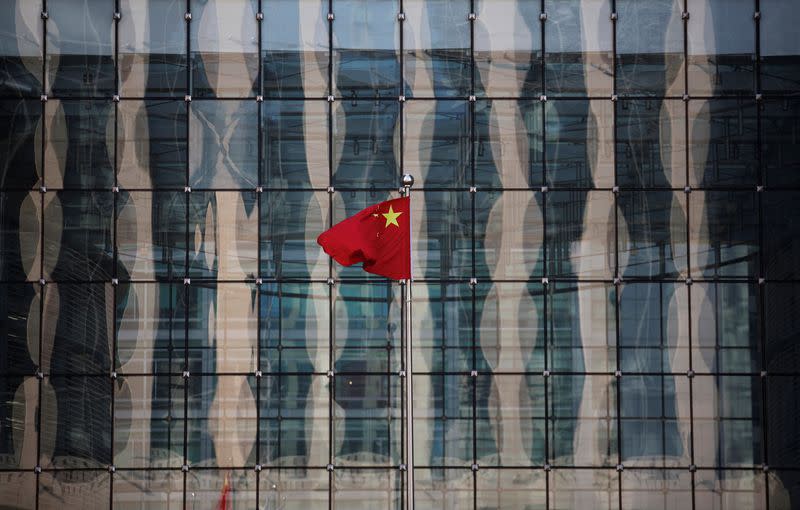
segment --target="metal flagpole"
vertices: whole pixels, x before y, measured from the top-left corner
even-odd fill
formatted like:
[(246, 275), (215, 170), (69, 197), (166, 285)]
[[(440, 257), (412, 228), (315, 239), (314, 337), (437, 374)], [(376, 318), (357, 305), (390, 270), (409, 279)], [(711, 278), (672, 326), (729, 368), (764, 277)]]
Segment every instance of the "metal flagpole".
[[(403, 329), (405, 338), (405, 363), (404, 368), (405, 372), (406, 414), (406, 467), (407, 485), (406, 506), (407, 510), (414, 510), (414, 468), (413, 453), (414, 449), (413, 434), (413, 428), (412, 397), (413, 393), (412, 378), (412, 349), (411, 345), (412, 335), (411, 331), (412, 319), (412, 281), (411, 273), (405, 283), (406, 290), (405, 295), (405, 308)], [(406, 173), (403, 177), (403, 185), (405, 189), (405, 194), (409, 199), (409, 214), (408, 218), (409, 228), (409, 249), (410, 267), (413, 271), (412, 252), (413, 245), (411, 233), (413, 227), (412, 222), (410, 197), (414, 179), (412, 175)]]

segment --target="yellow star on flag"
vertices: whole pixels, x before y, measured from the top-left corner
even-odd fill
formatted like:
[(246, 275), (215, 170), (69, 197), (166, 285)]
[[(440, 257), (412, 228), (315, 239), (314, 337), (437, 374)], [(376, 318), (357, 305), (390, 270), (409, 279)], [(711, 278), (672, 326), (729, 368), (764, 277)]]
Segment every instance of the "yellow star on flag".
[(394, 212), (391, 204), (388, 213), (382, 213), (382, 215), (386, 219), (385, 228), (393, 224), (399, 228), (399, 223), (397, 222), (397, 218), (404, 213), (400, 212)]

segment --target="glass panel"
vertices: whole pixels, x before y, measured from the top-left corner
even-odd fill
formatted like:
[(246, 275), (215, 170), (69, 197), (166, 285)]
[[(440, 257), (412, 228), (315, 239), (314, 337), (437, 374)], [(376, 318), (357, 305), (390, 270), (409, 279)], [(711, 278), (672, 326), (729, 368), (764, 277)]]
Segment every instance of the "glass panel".
[[(268, 186), (274, 188), (292, 188), (327, 187), (329, 179), (328, 151), (329, 153), (328, 107), (326, 103), (319, 101), (298, 101), (276, 100), (262, 103), (263, 171), (262, 181)], [(364, 144), (365, 151), (375, 149), (364, 142), (358, 142)]]
[(315, 375), (288, 375), (282, 374), (262, 378), (260, 384), (260, 455), (259, 462), (266, 465), (296, 468), (312, 466), (323, 466), (328, 463), (330, 446), (329, 435), (330, 420), (328, 414), (330, 402), (329, 383), (327, 376)]
[[(476, 322), (476, 346), (480, 349), (478, 353), (485, 359), (486, 366), (477, 367), (482, 370), (487, 369), (493, 373), (503, 372), (540, 371), (544, 369), (544, 293), (540, 283), (498, 283), (490, 284), (481, 284), (476, 293), (476, 307), (474, 311)], [(467, 334), (465, 340), (472, 336)]]
[(388, 101), (374, 101), (370, 98), (366, 99), (354, 98), (334, 103), (333, 110), (333, 169), (332, 186), (341, 187), (366, 188), (368, 182), (371, 189), (377, 188), (398, 187), (400, 183), (399, 163), (395, 155), (395, 143), (396, 129), (399, 124), (399, 104), (396, 100)]
[[(616, 160), (617, 184), (622, 187), (682, 187), (686, 181), (686, 140), (685, 125), (686, 119), (685, 106), (682, 101), (649, 99), (621, 100), (617, 102), (616, 141)], [(693, 136), (697, 136), (693, 129)]]
[(113, 273), (113, 244), (114, 194), (110, 191), (79, 192), (75, 191), (59, 191), (45, 197), (44, 214), (44, 258), (45, 278), (59, 281), (68, 280), (80, 281), (93, 280), (101, 280), (110, 281)]
[(798, 467), (798, 459), (800, 459), (800, 445), (794, 432), (800, 427), (800, 417), (795, 411), (800, 403), (800, 379), (796, 376), (777, 376), (767, 378), (766, 383), (767, 392), (766, 403), (766, 417), (767, 457), (771, 465), (777, 466)]
[(750, 192), (720, 191), (697, 191), (689, 196), (691, 227), (689, 243), (690, 247), (691, 274), (702, 277), (755, 277), (759, 272), (758, 264), (759, 242), (758, 234), (759, 204), (756, 193)]
[(739, 94), (752, 96), (755, 83), (754, 65), (755, 59), (755, 24), (753, 20), (754, 5), (751, 0), (701, 0), (691, 4), (691, 17), (687, 25), (687, 39), (689, 95), (716, 95)]
[(766, 100), (761, 110), (761, 162), (763, 166), (767, 185), (771, 187), (800, 187), (800, 150), (798, 142), (798, 133), (800, 133), (800, 100), (786, 98), (781, 100)]
[(326, 278), (328, 274), (328, 257), (315, 240), (328, 226), (330, 200), (325, 192), (303, 191), (269, 191), (261, 194), (261, 267), (260, 274), (265, 277), (288, 278)]
[(405, 94), (410, 97), (428, 97), (467, 96), (471, 88), (472, 70), (470, 44), (471, 27), (468, 18), (470, 7), (469, 0), (405, 0), (403, 7), (406, 15), (406, 21), (402, 24), (404, 32), (404, 62)]
[(123, 100), (117, 106), (117, 173), (118, 183), (122, 188), (141, 189), (183, 188), (186, 184), (187, 174), (187, 107), (184, 101), (138, 100)]
[(542, 108), (539, 102), (523, 101), (486, 100), (475, 103), (474, 138), (473, 146), (475, 165), (474, 184), (480, 187), (504, 188), (517, 188), (540, 187), (543, 183), (543, 171)]
[(349, 98), (355, 97), (369, 103), (378, 96), (390, 98), (393, 102), (400, 94), (399, 42), (400, 38), (399, 27), (396, 16), (400, 10), (398, 0), (335, 0), (336, 21), (333, 26), (332, 69), (334, 82), (333, 87), (340, 97)]
[(259, 476), (259, 505), (266, 509), (328, 510), (329, 478), (328, 472), (323, 469), (289, 469), (285, 470), (276, 470), (262, 471)]
[(256, 499), (257, 487), (257, 473), (251, 469), (222, 470), (213, 469), (211, 470), (191, 470), (186, 476), (186, 497), (185, 508), (200, 510), (216, 510), (220, 508), (258, 508), (258, 503)]
[(470, 105), (464, 101), (429, 101), (409, 101), (403, 108), (404, 121), (403, 160), (405, 171), (415, 176), (415, 186), (428, 189), (466, 187), (471, 181), (472, 177), (470, 155)]
[(45, 178), (46, 185), (51, 188), (84, 189), (110, 189), (114, 184), (114, 104), (108, 101), (56, 101), (48, 103), (45, 116), (47, 124), (47, 142), (45, 152), (47, 171)]
[(38, 410), (39, 404), (39, 384), (35, 377), (13, 376), (2, 376), (0, 380), (0, 469), (32, 469), (37, 463)]
[(48, 18), (46, 43), (47, 53), (47, 93), (58, 97), (93, 96), (111, 96), (115, 90), (114, 33), (114, 4), (105, 0), (94, 0), (72, 1), (55, 1), (47, 5)]
[(565, 282), (550, 282), (547, 287), (548, 333), (548, 368), (556, 371), (579, 372), (610, 372), (616, 369), (616, 325), (615, 316), (616, 294), (615, 287), (607, 283)]
[(688, 300), (687, 286), (683, 283), (663, 282), (659, 283), (627, 283), (619, 289), (619, 344), (621, 369), (623, 373), (639, 373), (684, 372), (689, 369), (688, 351), (689, 347)]
[(616, 7), (618, 18), (616, 25), (617, 72), (616, 83), (617, 90), (620, 94), (661, 96), (666, 95), (681, 95), (684, 91), (684, 33), (680, 2), (673, 0), (652, 0), (645, 2), (637, 0), (617, 0)]
[(6, 0), (3, 4), (6, 12), (16, 14), (4, 16), (0, 21), (0, 65), (4, 78), (3, 82), (0, 86), (0, 95), (7, 96), (19, 95), (34, 96), (39, 95), (42, 88), (42, 36), (43, 26), (40, 19), (40, 14), (42, 10), (42, 2), (27, 0)]
[(257, 360), (257, 309), (256, 286), (249, 283), (193, 283), (188, 290), (188, 345), (189, 371), (200, 373), (246, 373), (255, 371)]
[[(740, 508), (765, 508), (764, 503), (766, 490), (765, 483), (765, 476), (769, 484), (769, 510), (777, 510), (798, 505), (798, 489), (800, 485), (800, 474), (796, 471), (785, 471), (773, 471), (774, 475), (765, 475), (761, 473), (745, 473), (752, 479), (751, 483), (745, 485), (745, 489), (739, 492), (735, 482), (726, 484), (728, 500), (744, 502)], [(738, 499), (742, 492), (749, 492), (753, 494), (744, 493), (745, 498)], [(752, 505), (747, 505), (751, 501), (756, 503)]]
[(183, 19), (186, 7), (183, 3), (172, 0), (155, 0), (144, 3), (133, 0), (120, 0), (119, 7), (121, 17), (118, 23), (119, 82), (121, 96), (170, 95), (183, 95), (187, 89), (186, 24)]
[[(694, 492), (696, 508), (713, 508), (723, 510), (764, 510), (766, 506), (766, 500), (765, 473), (741, 470), (705, 470), (701, 469), (696, 472)], [(782, 508), (788, 499), (788, 494), (783, 484), (795, 477), (786, 473), (780, 473), (773, 478), (770, 474), (770, 508)], [(788, 483), (785, 487), (791, 487)]]
[[(112, 416), (111, 411), (112, 383), (108, 377), (64, 376), (45, 377), (42, 383), (41, 431), (42, 457), (40, 464), (43, 468), (102, 468), (107, 473), (105, 469), (111, 462), (111, 438)], [(97, 475), (92, 472), (72, 472), (84, 480), (92, 480)], [(61, 475), (68, 479), (72, 475), (68, 471), (54, 474), (57, 481)], [(103, 502), (108, 500), (107, 493)]]
[(401, 473), (396, 469), (337, 469), (333, 474), (332, 500), (332, 510), (365, 510), (375, 508), (390, 510), (401, 510)]
[(194, 277), (213, 278), (220, 280), (241, 280), (255, 276), (258, 272), (258, 194), (254, 191), (236, 192), (208, 191), (206, 192), (192, 192), (189, 201), (189, 243), (190, 258), (189, 275)]
[(326, 17), (328, 4), (322, 0), (266, 0), (261, 7), (267, 14), (261, 23), (262, 53), (264, 78), (264, 95), (271, 97), (306, 97), (327, 95), (329, 54), (328, 50), (329, 32)]
[(789, 191), (773, 191), (764, 193), (762, 198), (763, 210), (762, 224), (763, 228), (762, 236), (764, 249), (763, 253), (766, 276), (772, 279), (796, 279), (800, 274), (800, 267), (794, 262), (800, 259), (800, 196), (797, 192)]
[(687, 252), (686, 197), (685, 193), (664, 191), (619, 192), (617, 199), (619, 211), (618, 239), (619, 247), (619, 266), (624, 278), (634, 277), (653, 278), (673, 278), (686, 275)]
[(44, 372), (61, 374), (65, 373), (106, 375), (110, 372), (113, 352), (114, 304), (114, 288), (110, 283), (88, 284), (55, 283), (46, 285), (43, 292), (44, 303), (42, 321), (43, 336), (42, 341), (42, 368)]
[(626, 469), (621, 476), (621, 485), (622, 489), (621, 500), (623, 509), (645, 508), (655, 510), (669, 510), (677, 508), (692, 508), (692, 474), (686, 470), (660, 470)]
[(0, 248), (2, 248), (2, 257), (0, 257), (0, 279), (7, 281), (29, 281), (38, 280), (41, 276), (41, 255), (40, 257), (42, 227), (40, 222), (42, 205), (42, 199), (37, 192), (0, 192)]
[(151, 376), (135, 377), (120, 377), (114, 385), (114, 465), (118, 468), (148, 468), (179, 467), (183, 464), (184, 448), (184, 407), (185, 381), (179, 376)]
[(415, 446), (414, 458), (416, 466), (455, 466), (468, 467), (473, 463), (474, 439), (473, 419), (474, 413), (472, 401), (474, 382), (466, 375), (444, 374), (415, 374), (413, 388), (413, 406)]
[(156, 277), (165, 278), (183, 278), (186, 273), (186, 194), (182, 192), (128, 192), (122, 191), (116, 200), (117, 214), (117, 243), (118, 271), (120, 279), (151, 280)]
[(759, 22), (760, 26), (760, 62), (761, 89), (768, 94), (774, 93), (795, 95), (797, 89), (797, 85), (800, 81), (800, 67), (798, 63), (800, 56), (800, 33), (796, 29), (800, 21), (800, 11), (794, 8), (793, 0), (772, 0), (759, 6), (761, 17)]
[[(476, 476), (476, 484), (478, 508), (489, 510), (499, 510), (511, 508), (524, 508), (534, 510), (545, 509), (547, 497), (544, 472), (540, 470), (500, 469), (481, 469)], [(446, 508), (469, 508), (467, 504), (463, 506), (455, 506)], [(462, 478), (466, 473), (460, 473)]]
[(619, 435), (621, 446), (621, 460), (625, 466), (668, 467), (684, 467), (690, 464), (690, 407), (691, 403), (689, 378), (683, 375), (632, 375), (624, 371), (619, 383), (619, 392), (621, 419)]
[(260, 287), (261, 345), (261, 369), (265, 371), (286, 373), (309, 372), (313, 371), (326, 372), (329, 367), (330, 340), (329, 325), (329, 286), (325, 283), (283, 283), (265, 284)]
[(25, 472), (4, 472), (3, 500), (5, 504), (13, 508), (26, 509), (32, 509), (36, 508), (37, 479), (39, 478), (35, 473), (31, 471)]
[[(186, 453), (188, 462), (197, 467), (233, 467), (249, 465), (255, 465), (257, 428), (256, 378), (252, 376), (212, 375), (214, 376), (193, 376), (188, 379), (187, 436)], [(187, 486), (193, 486), (195, 491), (200, 491), (200, 486), (190, 480), (199, 473), (215, 473), (215, 470), (192, 470), (187, 477)], [(220, 494), (224, 475), (220, 475), (219, 485), (215, 478), (209, 479), (205, 486), (212, 485), (216, 494)]]
[(183, 484), (184, 476), (182, 472), (165, 470), (147, 471), (124, 470), (116, 472), (113, 476), (113, 509), (132, 510), (154, 509), (165, 510), (178, 510), (183, 508)]
[[(413, 363), (416, 372), (464, 372), (472, 369), (472, 293), (468, 286), (463, 284), (449, 284), (443, 283), (415, 283), (413, 289), (412, 335)], [(491, 329), (491, 320), (486, 318), (488, 326)]]
[(548, 14), (545, 32), (545, 86), (548, 94), (592, 96), (611, 97), (613, 82), (613, 24), (605, 21), (610, 19), (612, 2), (608, 0), (546, 0), (544, 10)]
[(335, 304), (335, 343), (336, 349), (334, 365), (336, 372), (365, 372), (376, 373), (399, 370), (400, 354), (397, 350), (400, 346), (401, 321), (400, 292), (399, 284), (354, 284), (344, 283), (336, 286)]
[(766, 338), (765, 342), (766, 354), (766, 368), (769, 373), (778, 372), (796, 372), (800, 362), (800, 323), (797, 319), (796, 310), (800, 309), (800, 285), (793, 283), (768, 283), (765, 288), (764, 294), (765, 308), (768, 314), (764, 319)]
[[(543, 198), (541, 193), (529, 191), (489, 191), (474, 194), (475, 209), (474, 216), (474, 241), (475, 259), (473, 263), (475, 274), (480, 277), (490, 277), (494, 279), (526, 279), (542, 274), (542, 254), (543, 220), (541, 212)], [(429, 222), (437, 221), (437, 215), (430, 216), (433, 211), (429, 211)], [(465, 276), (471, 273), (467, 269), (461, 273)]]
[(556, 469), (550, 474), (549, 494), (550, 504), (549, 508), (553, 510), (568, 510), (578, 508), (583, 508), (595, 510), (609, 510), (619, 508), (619, 476), (614, 470), (582, 469)]
[(695, 403), (693, 407), (694, 461), (697, 465), (706, 466), (739, 467), (758, 465), (762, 462), (762, 389), (759, 377), (709, 376), (699, 376), (693, 379), (693, 399)]
[(0, 373), (5, 374), (15, 373), (29, 375), (34, 373), (39, 362), (40, 312), (41, 287), (34, 284), (0, 284), (0, 346)]
[(539, 19), (540, 3), (527, 0), (476, 0), (473, 4), (477, 15), (474, 27), (475, 93), (480, 96), (497, 97), (524, 97), (539, 96), (542, 86), (541, 65), (541, 24)]
[(546, 228), (548, 261), (547, 275), (555, 277), (609, 278), (614, 270), (615, 260), (613, 251), (615, 231), (614, 226), (613, 195), (606, 191), (569, 191), (547, 193), (546, 198), (548, 223)]
[(693, 369), (696, 373), (741, 372), (757, 373), (760, 369), (761, 361), (759, 306), (758, 290), (755, 285), (744, 283), (704, 282), (693, 284), (691, 290), (692, 337), (693, 347), (692, 357)]
[(246, 97), (256, 95), (256, 88), (258, 80), (258, 23), (255, 16), (258, 9), (258, 2), (254, 0), (206, 0), (202, 2), (192, 2), (191, 36), (190, 40), (193, 95), (199, 97)]
[[(396, 467), (400, 462), (401, 434), (400, 406), (401, 378), (394, 375), (378, 375), (340, 374), (341, 370), (337, 370), (334, 393), (333, 418), (334, 462), (337, 466), (378, 466), (393, 467), (393, 472), (397, 472)], [(360, 485), (365, 488), (370, 481), (362, 479)]]
[(755, 103), (751, 100), (738, 100), (689, 101), (690, 136), (689, 155), (689, 184), (694, 187), (728, 186), (753, 188), (756, 184), (758, 176), (757, 120)]
[(229, 101), (199, 101), (192, 103), (189, 119), (190, 144), (192, 148), (189, 155), (189, 185), (194, 188), (214, 188), (255, 189), (258, 179), (258, 103), (254, 101)]
[(545, 109), (546, 125), (546, 154), (547, 184), (553, 186), (582, 187), (611, 187), (614, 181), (613, 128), (613, 104), (607, 101), (574, 101), (549, 101)]
[[(438, 509), (447, 510), (455, 510), (465, 508), (471, 508), (473, 504), (473, 476), (470, 470), (462, 469), (432, 469), (414, 468), (414, 500), (416, 508), (428, 510)], [(491, 491), (495, 477), (487, 474), (486, 478), (491, 478), (483, 485)], [(490, 493), (485, 498), (490, 498), (494, 495)], [(496, 476), (502, 476), (502, 472), (494, 474)], [(480, 508), (488, 508), (485, 504)]]
[(449, 276), (466, 276), (472, 273), (472, 251), (471, 232), (468, 226), (471, 215), (472, 201), (470, 194), (465, 192), (416, 192), (412, 201), (412, 218), (416, 218), (412, 227), (412, 237), (415, 241), (412, 252), (412, 266), (415, 277), (434, 278), (445, 278)]
[(44, 472), (38, 476), (38, 507), (47, 509), (56, 508), (106, 508), (110, 500), (110, 474), (105, 470), (75, 470), (52, 472)]
[[(40, 156), (40, 151), (42, 106), (40, 101), (28, 100), (0, 100), (0, 189), (29, 189), (40, 186), (42, 170)], [(14, 66), (2, 54), (0, 49), (0, 69), (6, 66), (4, 73), (8, 73), (8, 66)], [(3, 40), (2, 25), (4, 21), (0, 21), (0, 46)], [(5, 74), (6, 80), (11, 75)]]
[(549, 406), (548, 410), (549, 428), (549, 446), (548, 459), (557, 465), (578, 466), (614, 466), (617, 462), (617, 429), (616, 424), (617, 408), (616, 399), (617, 391), (614, 379), (609, 376), (591, 375), (553, 375), (548, 385)]

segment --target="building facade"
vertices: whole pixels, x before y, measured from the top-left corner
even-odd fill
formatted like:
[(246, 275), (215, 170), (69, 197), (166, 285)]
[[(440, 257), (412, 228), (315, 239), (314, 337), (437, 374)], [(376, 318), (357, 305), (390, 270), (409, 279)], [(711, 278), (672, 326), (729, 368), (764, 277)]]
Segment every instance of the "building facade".
[[(403, 370), (413, 371), (415, 509), (800, 509), (800, 4), (794, 0), (0, 0), (0, 506), (17, 509), (216, 509), (224, 498), (229, 509), (402, 509), (408, 503)], [(314, 241), (323, 230), (370, 204), (398, 196), (404, 172), (417, 178), (413, 191), (413, 356), (410, 367), (403, 350), (404, 285), (333, 264)]]

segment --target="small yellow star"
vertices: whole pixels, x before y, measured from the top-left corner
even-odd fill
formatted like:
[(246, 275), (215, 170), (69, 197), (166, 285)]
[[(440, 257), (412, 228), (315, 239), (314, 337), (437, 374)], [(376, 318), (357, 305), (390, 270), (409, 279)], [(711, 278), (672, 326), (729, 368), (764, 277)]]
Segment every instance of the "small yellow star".
[(385, 227), (386, 228), (392, 224), (399, 227), (399, 223), (397, 222), (397, 218), (404, 213), (400, 212), (394, 212), (391, 204), (388, 213), (382, 213), (386, 220)]

